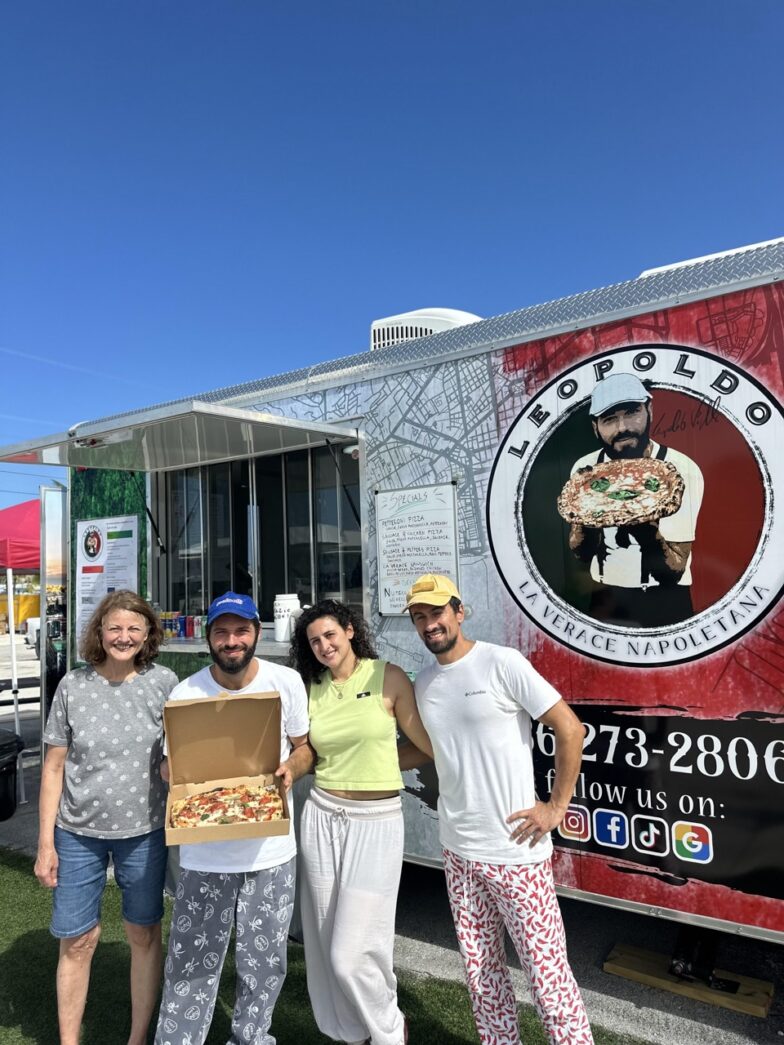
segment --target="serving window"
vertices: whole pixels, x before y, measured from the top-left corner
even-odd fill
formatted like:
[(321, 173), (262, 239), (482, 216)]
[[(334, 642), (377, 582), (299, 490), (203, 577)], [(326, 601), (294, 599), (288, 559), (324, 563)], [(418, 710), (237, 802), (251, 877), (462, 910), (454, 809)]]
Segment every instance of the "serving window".
[(358, 459), (339, 445), (327, 445), (155, 474), (152, 478), (152, 510), (164, 547), (152, 556), (153, 591), (160, 606), (187, 615), (203, 614), (212, 599), (228, 589), (255, 597), (263, 621), (272, 621), (275, 595), (295, 592), (304, 606), (329, 596), (362, 607), (362, 565)]

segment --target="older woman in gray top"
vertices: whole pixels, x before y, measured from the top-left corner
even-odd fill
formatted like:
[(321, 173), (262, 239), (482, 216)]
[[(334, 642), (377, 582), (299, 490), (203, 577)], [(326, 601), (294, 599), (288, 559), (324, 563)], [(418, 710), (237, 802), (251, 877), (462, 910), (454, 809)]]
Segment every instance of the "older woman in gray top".
[(49, 747), (41, 776), (39, 844), (35, 872), (41, 884), (53, 889), (52, 934), (60, 940), (57, 993), (61, 1045), (78, 1045), (92, 958), (100, 936), (100, 911), (110, 853), (121, 894), (124, 927), (131, 950), (131, 1025), (127, 1045), (143, 1045), (158, 992), (161, 970), (161, 930), (163, 882), (166, 862), (164, 835), (165, 790), (159, 772), (162, 750), (162, 712), (165, 701), (178, 680), (172, 671), (153, 663), (163, 637), (161, 626), (150, 606), (134, 592), (120, 590), (104, 597), (83, 632), (80, 651), (87, 666), (71, 670), (57, 687), (43, 739)]

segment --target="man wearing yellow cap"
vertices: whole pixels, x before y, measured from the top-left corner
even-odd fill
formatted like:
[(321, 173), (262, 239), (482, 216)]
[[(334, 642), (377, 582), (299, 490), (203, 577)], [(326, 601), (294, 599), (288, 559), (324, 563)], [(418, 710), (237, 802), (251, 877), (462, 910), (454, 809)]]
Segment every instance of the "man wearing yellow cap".
[[(519, 1045), (516, 1003), (503, 945), (505, 925), (531, 983), (534, 1001), (550, 1043), (588, 1045), (593, 1041), (585, 1009), (567, 959), (563, 927), (552, 878), (550, 833), (564, 818), (579, 772), (584, 731), (578, 718), (555, 690), (517, 650), (467, 638), (462, 633), (464, 609), (460, 594), (449, 577), (426, 573), (408, 591), (406, 605), (420, 638), (436, 660), (416, 677), (415, 690), (419, 711), (432, 743), (439, 780), (439, 826), (449, 898), (480, 1040), (484, 1045)], [(548, 802), (536, 799), (532, 757), (532, 723), (535, 719), (552, 728), (556, 737), (555, 778)]]

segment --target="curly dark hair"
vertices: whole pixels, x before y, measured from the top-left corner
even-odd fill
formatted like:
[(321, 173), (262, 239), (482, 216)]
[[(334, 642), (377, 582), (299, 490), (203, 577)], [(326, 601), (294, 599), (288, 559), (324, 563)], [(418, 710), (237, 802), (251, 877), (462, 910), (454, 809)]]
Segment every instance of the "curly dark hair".
[(154, 661), (164, 638), (164, 634), (159, 619), (149, 604), (136, 593), (129, 590), (119, 590), (110, 593), (105, 596), (94, 611), (82, 634), (79, 646), (80, 655), (86, 663), (93, 665), (101, 664), (108, 657), (101, 642), (101, 633), (103, 622), (107, 615), (116, 610), (123, 610), (143, 616), (149, 626), (146, 640), (134, 659), (134, 666), (138, 669), (144, 668)]
[(349, 605), (336, 600), (326, 599), (304, 610), (297, 619), (288, 660), (289, 665), (299, 672), (306, 685), (319, 680), (322, 674), (328, 669), (317, 660), (310, 646), (307, 635), (307, 628), (315, 621), (325, 617), (332, 617), (345, 631), (351, 624), (354, 633), (350, 641), (353, 652), (358, 658), (377, 660), (378, 655), (370, 635), (368, 624), (360, 613)]

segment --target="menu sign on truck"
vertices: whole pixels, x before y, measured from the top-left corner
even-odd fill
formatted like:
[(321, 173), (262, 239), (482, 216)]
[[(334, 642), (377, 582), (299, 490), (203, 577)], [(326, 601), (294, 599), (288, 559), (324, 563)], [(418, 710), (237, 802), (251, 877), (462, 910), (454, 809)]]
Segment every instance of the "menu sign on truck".
[[(784, 614), (781, 610), (784, 570), (784, 292), (774, 284), (508, 349), (504, 365), (519, 372), (529, 395), (498, 449), (488, 494), (487, 519), (494, 561), (521, 614), (508, 628), (508, 644), (528, 648), (532, 662), (574, 704), (586, 727), (582, 770), (572, 806), (556, 834), (558, 882), (565, 887), (750, 928), (772, 938), (784, 938), (784, 855), (780, 844), (784, 790)], [(539, 793), (547, 794), (553, 779), (553, 736), (542, 726), (535, 731)]]
[(455, 484), (448, 483), (376, 492), (376, 523), (377, 527), (379, 610), (380, 614), (400, 614), (405, 612), (405, 597), (408, 589), (422, 573), (442, 573), (458, 580), (458, 553)]

